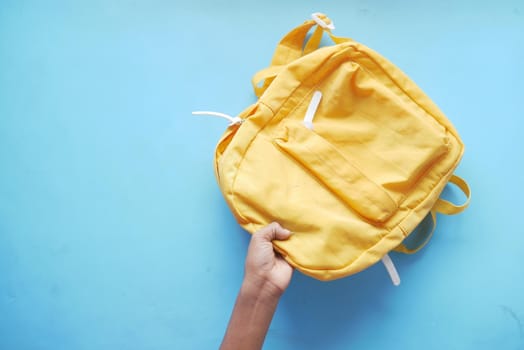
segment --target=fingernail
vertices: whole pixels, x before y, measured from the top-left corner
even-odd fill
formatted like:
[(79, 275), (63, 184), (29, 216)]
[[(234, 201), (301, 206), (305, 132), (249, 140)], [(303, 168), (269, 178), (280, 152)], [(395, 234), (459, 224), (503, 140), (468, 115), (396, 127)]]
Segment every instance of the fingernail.
[(288, 234), (292, 234), (292, 232), (291, 231), (287, 229), (283, 229), (284, 233)]

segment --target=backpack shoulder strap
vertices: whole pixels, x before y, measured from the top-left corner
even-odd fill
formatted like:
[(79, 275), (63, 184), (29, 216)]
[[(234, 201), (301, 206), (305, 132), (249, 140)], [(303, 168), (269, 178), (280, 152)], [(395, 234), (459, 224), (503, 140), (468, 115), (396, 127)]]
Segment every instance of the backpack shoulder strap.
[(394, 249), (395, 251), (407, 254), (413, 254), (417, 252), (423, 248), (431, 239), (435, 230), (436, 226), (436, 214), (435, 210), (431, 210), (429, 215), (431, 219), (431, 225), (429, 228), (426, 226), (421, 233), (420, 236), (425, 238), (419, 240), (420, 244), (419, 242), (416, 246), (412, 248), (408, 248), (403, 242), (401, 243)]

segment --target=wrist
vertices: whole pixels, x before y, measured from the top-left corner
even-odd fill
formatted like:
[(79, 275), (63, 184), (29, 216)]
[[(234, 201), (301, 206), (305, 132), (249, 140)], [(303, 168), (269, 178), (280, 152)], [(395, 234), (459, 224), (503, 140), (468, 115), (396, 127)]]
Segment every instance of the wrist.
[(261, 349), (272, 318), (278, 304), (281, 293), (278, 293), (276, 286), (267, 283), (265, 279), (247, 275), (242, 283), (239, 294), (236, 301), (235, 306), (221, 349)]
[(279, 288), (269, 280), (262, 278), (258, 278), (249, 276), (245, 276), (241, 288), (241, 292), (247, 296), (254, 297), (262, 301), (266, 301), (270, 302), (279, 300), (284, 291)]

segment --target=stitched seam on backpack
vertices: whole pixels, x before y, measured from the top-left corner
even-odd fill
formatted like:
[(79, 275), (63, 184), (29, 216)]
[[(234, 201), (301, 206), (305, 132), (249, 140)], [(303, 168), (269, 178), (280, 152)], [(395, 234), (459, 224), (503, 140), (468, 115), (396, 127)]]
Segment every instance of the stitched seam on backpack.
[[(387, 233), (380, 235), (380, 239), (374, 244), (364, 250), (355, 258), (350, 262), (346, 264), (342, 265), (342, 267), (333, 269), (319, 268), (307, 266), (307, 267), (302, 264), (297, 263), (295, 259), (293, 259), (288, 253), (287, 257), (294, 262), (297, 267), (315, 271), (325, 271), (334, 272), (344, 270), (352, 265), (365, 254), (366, 254), (371, 250), (378, 245), (380, 245), (383, 240), (387, 238), (387, 236), (393, 232), (393, 230), (386, 230)], [(400, 225), (396, 225), (395, 228), (399, 227), (398, 228), (404, 233)], [(369, 264), (366, 268), (370, 267), (373, 264)], [(399, 244), (402, 242), (400, 240)], [(343, 276), (338, 276), (341, 277)]]

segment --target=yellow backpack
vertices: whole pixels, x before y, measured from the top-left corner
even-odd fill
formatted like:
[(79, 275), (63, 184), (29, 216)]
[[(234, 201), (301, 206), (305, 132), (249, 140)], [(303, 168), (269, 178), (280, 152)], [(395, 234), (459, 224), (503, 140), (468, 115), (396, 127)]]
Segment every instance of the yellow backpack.
[[(453, 174), (464, 152), (464, 146), (455, 128), (433, 102), (402, 71), (376, 52), (353, 40), (332, 36), (334, 25), (324, 14), (315, 13), (312, 18), (288, 33), (278, 45), (270, 66), (254, 75), (253, 84), (258, 101), (236, 117), (212, 112), (194, 112), (198, 114), (213, 114), (227, 118), (232, 122), (216, 147), (215, 166), (217, 180), (227, 202), (240, 225), (251, 233), (275, 220), (294, 233), (287, 241), (274, 241), (274, 247), (292, 266), (304, 273), (320, 280), (330, 280), (354, 274), (382, 259), (395, 285), (401, 282), (388, 254), (392, 250), (411, 254), (418, 250), (430, 239), (436, 222), (436, 213), (455, 214), (465, 209), (469, 201), (470, 191), (465, 181)], [(456, 205), (438, 197), (448, 182), (456, 184), (468, 198), (465, 204)], [(427, 215), (433, 224), (422, 233), (425, 239), (414, 248), (402, 243)], [(335, 45), (319, 48), (324, 31), (329, 34)], [(314, 27), (314, 31), (308, 38), (307, 34)]]

